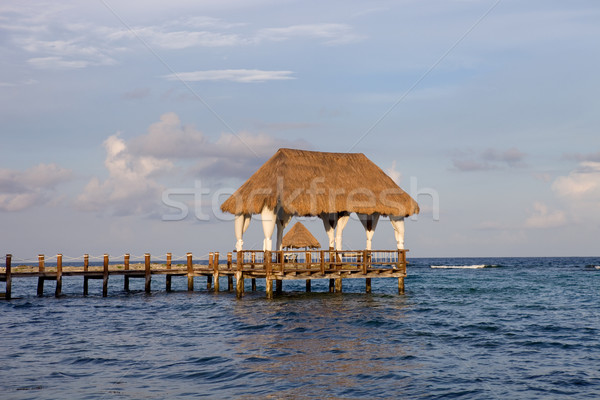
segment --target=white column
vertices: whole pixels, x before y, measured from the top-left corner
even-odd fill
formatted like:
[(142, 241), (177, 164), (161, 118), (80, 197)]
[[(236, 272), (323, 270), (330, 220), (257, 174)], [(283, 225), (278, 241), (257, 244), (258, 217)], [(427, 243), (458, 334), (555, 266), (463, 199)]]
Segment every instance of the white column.
[(235, 214), (234, 227), (236, 239), (236, 251), (241, 251), (243, 248), (243, 235), (247, 229), (249, 225), (251, 218), (251, 214)]
[(276, 224), (276, 215), (273, 209), (269, 209), (266, 207), (262, 210), (261, 214), (263, 230), (265, 238), (263, 244), (263, 251), (272, 251), (272, 242), (271, 238)]
[(372, 250), (372, 240), (380, 215), (378, 212), (373, 214), (359, 214), (358, 216), (365, 230), (366, 234), (366, 250)]
[(276, 250), (282, 250), (282, 243), (283, 233), (285, 228), (289, 223), (292, 217), (291, 215), (286, 213), (282, 209), (278, 212), (277, 221), (277, 235)]
[(404, 221), (404, 217), (396, 216), (390, 216), (390, 221), (394, 229), (395, 237), (397, 243), (397, 247), (400, 251), (404, 249), (404, 234), (405, 228)]
[(345, 227), (349, 219), (349, 214), (344, 214), (339, 216), (337, 225), (336, 234), (336, 241), (335, 239), (336, 250), (341, 251), (342, 249), (342, 242), (343, 230)]
[(322, 213), (318, 216), (322, 219), (325, 230), (329, 239), (329, 248), (334, 248), (335, 242), (335, 230), (337, 223), (337, 214)]

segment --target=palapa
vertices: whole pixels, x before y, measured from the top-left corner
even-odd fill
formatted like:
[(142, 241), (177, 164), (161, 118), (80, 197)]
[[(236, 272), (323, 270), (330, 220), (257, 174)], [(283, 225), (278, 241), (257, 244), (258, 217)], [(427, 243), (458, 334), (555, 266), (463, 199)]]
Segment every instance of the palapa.
[(311, 233), (301, 222), (297, 222), (283, 238), (282, 245), (285, 248), (306, 248), (317, 249), (321, 247), (320, 243)]
[(407, 217), (419, 212), (419, 205), (383, 171), (362, 153), (333, 153), (281, 148), (231, 196), (221, 206), (222, 211), (238, 215), (243, 214), (247, 215), (258, 214), (265, 208), (273, 210), (279, 209), (288, 215), (305, 216), (317, 216), (323, 214), (349, 213), (374, 214)]

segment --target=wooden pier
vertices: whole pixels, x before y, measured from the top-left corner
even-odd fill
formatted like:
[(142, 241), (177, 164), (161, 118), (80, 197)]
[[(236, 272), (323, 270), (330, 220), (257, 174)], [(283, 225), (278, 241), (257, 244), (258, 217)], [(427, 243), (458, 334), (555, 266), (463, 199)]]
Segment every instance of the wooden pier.
[(333, 250), (301, 251), (267, 251), (246, 250), (238, 252), (227, 253), (225, 259), (221, 259), (219, 252), (209, 253), (208, 264), (194, 264), (192, 252), (186, 254), (184, 263), (172, 264), (172, 253), (166, 254), (166, 262), (152, 263), (150, 253), (145, 253), (143, 263), (130, 263), (130, 254), (124, 254), (122, 262), (110, 262), (108, 253), (102, 256), (102, 265), (90, 265), (90, 255), (83, 255), (83, 266), (63, 266), (63, 254), (56, 254), (56, 266), (46, 266), (45, 255), (38, 255), (38, 265), (28, 265), (12, 266), (12, 255), (7, 254), (4, 268), (0, 266), (0, 280), (6, 283), (5, 293), (0, 293), (0, 298), (12, 299), (12, 280), (18, 278), (38, 278), (37, 295), (43, 297), (45, 281), (55, 281), (55, 297), (62, 296), (62, 277), (83, 276), (83, 295), (88, 295), (88, 280), (93, 279), (102, 280), (102, 296), (108, 296), (108, 284), (110, 276), (124, 276), (123, 291), (129, 291), (129, 280), (137, 278), (145, 280), (145, 292), (150, 293), (153, 275), (166, 275), (166, 291), (171, 291), (172, 277), (187, 277), (187, 291), (194, 291), (194, 277), (206, 277), (207, 290), (220, 291), (219, 277), (228, 276), (228, 291), (232, 291), (234, 279), (237, 297), (242, 297), (245, 290), (245, 279), (251, 279), (251, 290), (256, 291), (256, 279), (266, 279), (266, 298), (273, 298), (273, 280), (276, 286), (275, 292), (281, 292), (283, 280), (306, 280), (306, 291), (310, 293), (312, 279), (329, 279), (329, 292), (343, 292), (343, 279), (358, 278), (365, 278), (365, 292), (371, 293), (371, 278), (398, 278), (398, 293), (404, 294), (404, 279), (406, 275), (406, 250), (379, 250), (337, 251)]

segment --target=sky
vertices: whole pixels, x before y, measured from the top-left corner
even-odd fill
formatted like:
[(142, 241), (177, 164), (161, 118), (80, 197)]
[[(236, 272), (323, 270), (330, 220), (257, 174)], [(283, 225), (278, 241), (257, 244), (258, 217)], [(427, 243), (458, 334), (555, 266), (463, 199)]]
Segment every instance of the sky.
[[(419, 202), (422, 213), (407, 220), (405, 243), (411, 257), (599, 256), (600, 224), (600, 5), (597, 1), (505, 0), (358, 1), (228, 0), (114, 1), (8, 1), (0, 3), (0, 253), (23, 259), (60, 253), (72, 257), (107, 253), (111, 256), (192, 252), (199, 259), (211, 251), (230, 252), (235, 246), (232, 216), (220, 213), (218, 206), (280, 147), (323, 151), (364, 153)], [(344, 248), (364, 249), (365, 233), (359, 221), (352, 217), (344, 232)], [(396, 246), (391, 223), (381, 219), (373, 240), (373, 249), (392, 249)], [(262, 223), (254, 218), (244, 238), (245, 248), (262, 249)], [(328, 243), (320, 220), (301, 219), (322, 244)]]

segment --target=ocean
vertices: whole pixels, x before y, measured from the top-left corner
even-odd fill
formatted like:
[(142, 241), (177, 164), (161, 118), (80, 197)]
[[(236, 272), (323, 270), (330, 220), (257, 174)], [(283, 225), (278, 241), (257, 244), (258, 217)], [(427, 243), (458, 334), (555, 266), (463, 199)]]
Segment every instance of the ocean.
[(46, 297), (36, 298), (36, 279), (13, 279), (13, 301), (0, 301), (0, 399), (170, 399), (174, 398), (247, 399), (600, 399), (600, 257), (596, 258), (463, 258), (409, 259), (406, 295), (398, 295), (396, 279), (372, 279), (372, 294), (364, 294), (364, 279), (344, 280), (344, 293), (329, 294), (327, 280), (313, 281), (311, 293), (304, 293), (304, 281), (283, 282), (284, 293), (269, 301), (265, 298), (264, 281), (257, 281), (258, 292), (247, 291), (243, 299), (236, 299), (234, 292), (207, 293), (205, 280), (197, 278), (195, 292), (186, 292), (186, 278), (173, 278), (173, 293), (164, 292), (164, 278), (153, 277), (153, 292), (145, 295), (143, 279), (131, 280), (132, 293), (122, 292), (122, 279), (110, 277), (108, 298), (101, 297), (101, 281), (90, 281), (89, 297), (81, 296), (82, 278), (63, 278), (63, 298), (53, 298), (54, 284), (46, 281)]

